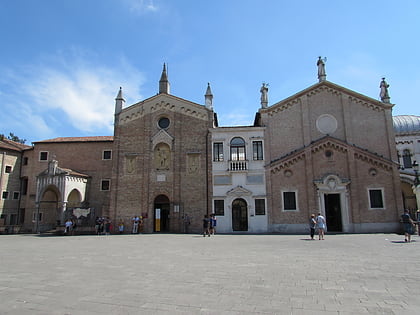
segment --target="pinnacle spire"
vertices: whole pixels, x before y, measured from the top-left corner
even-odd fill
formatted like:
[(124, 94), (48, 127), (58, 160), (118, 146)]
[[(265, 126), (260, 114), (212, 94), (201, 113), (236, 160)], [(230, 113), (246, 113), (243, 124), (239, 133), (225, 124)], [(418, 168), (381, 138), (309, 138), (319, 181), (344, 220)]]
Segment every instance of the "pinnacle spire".
[(170, 94), (170, 84), (168, 80), (167, 72), (166, 67), (166, 63), (164, 63), (162, 72), (161, 77), (159, 83), (159, 94), (161, 93)]
[(206, 90), (205, 99), (205, 104), (206, 108), (210, 109), (211, 111), (213, 108), (213, 103), (212, 105), (213, 95), (210, 87), (210, 83), (209, 82)]

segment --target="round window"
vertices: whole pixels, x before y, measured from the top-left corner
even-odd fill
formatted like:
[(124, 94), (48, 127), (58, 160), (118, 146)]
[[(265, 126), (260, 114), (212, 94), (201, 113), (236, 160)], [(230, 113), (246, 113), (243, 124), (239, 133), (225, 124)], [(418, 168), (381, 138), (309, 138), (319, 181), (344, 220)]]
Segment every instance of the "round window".
[(170, 121), (168, 118), (164, 117), (159, 119), (158, 124), (160, 128), (165, 129), (169, 127)]

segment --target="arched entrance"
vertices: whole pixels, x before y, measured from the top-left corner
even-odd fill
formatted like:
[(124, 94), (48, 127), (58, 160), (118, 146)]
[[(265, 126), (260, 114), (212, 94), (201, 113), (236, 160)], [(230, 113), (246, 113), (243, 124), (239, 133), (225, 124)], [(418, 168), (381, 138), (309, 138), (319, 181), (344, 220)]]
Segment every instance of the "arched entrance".
[(67, 208), (69, 208), (80, 207), (81, 203), (81, 196), (80, 192), (76, 189), (73, 189), (68, 196), (67, 201)]
[(248, 217), (247, 204), (245, 200), (241, 198), (237, 198), (239, 199), (235, 199), (232, 203), (232, 230), (235, 231), (248, 231)]
[(61, 210), (59, 206), (60, 196), (58, 189), (54, 186), (50, 185), (45, 189), (39, 202), (39, 206), (37, 210), (37, 214), (34, 216), (36, 223), (38, 231), (42, 231), (49, 230), (55, 227), (60, 224), (61, 218)]
[(160, 195), (155, 198), (154, 203), (154, 232), (169, 232), (170, 230), (169, 224), (170, 202), (168, 197), (164, 195)]

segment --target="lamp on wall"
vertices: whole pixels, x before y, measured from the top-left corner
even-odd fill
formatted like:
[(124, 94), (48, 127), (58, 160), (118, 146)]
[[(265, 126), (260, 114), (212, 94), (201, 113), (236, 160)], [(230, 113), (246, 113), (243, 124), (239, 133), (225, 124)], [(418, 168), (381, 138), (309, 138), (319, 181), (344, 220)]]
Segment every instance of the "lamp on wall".
[(417, 161), (414, 161), (412, 165), (412, 166), (414, 170), (415, 175), (414, 184), (416, 187), (420, 184), (419, 175), (419, 163), (418, 165)]

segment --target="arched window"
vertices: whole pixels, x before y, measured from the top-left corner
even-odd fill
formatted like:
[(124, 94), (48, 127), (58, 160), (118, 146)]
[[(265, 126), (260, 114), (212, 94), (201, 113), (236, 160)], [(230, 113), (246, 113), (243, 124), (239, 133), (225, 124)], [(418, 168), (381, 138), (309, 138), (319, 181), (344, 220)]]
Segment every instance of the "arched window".
[(242, 161), (246, 159), (245, 148), (245, 142), (242, 138), (238, 137), (236, 137), (232, 139), (230, 143), (231, 159), (233, 161), (238, 161), (242, 160)]
[(404, 168), (412, 168), (412, 163), (410, 150), (406, 149), (403, 152), (403, 162)]

